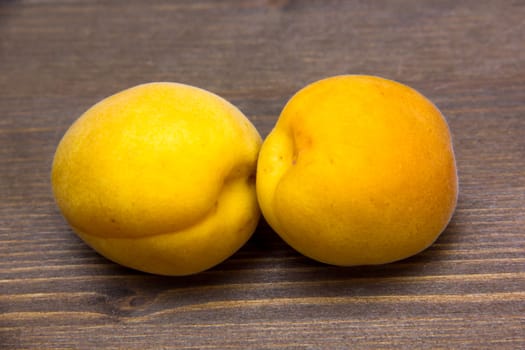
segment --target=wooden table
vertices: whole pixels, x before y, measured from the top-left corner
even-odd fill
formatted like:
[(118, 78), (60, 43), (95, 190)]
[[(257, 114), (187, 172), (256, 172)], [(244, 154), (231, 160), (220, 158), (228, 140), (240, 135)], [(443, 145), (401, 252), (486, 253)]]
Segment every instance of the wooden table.
[[(152, 348), (239, 349), (474, 348), (525, 349), (525, 2), (521, 1), (210, 1), (1, 1), (0, 7), (0, 349), (141, 349)], [(96, 254), (74, 235), (54, 205), (48, 176), (55, 147), (68, 126), (87, 108), (105, 96), (140, 83), (152, 81), (178, 81), (211, 90), (239, 106), (266, 136), (288, 98), (303, 85), (324, 77), (346, 73), (374, 74), (401, 81), (419, 90), (437, 104), (448, 119), (454, 139), (460, 179), (459, 205), (450, 226), (430, 249), (410, 259), (384, 266), (345, 268), (326, 266), (309, 260), (287, 247), (267, 225), (262, 222), (250, 242), (230, 259), (205, 273), (181, 278), (153, 276), (120, 267)]]

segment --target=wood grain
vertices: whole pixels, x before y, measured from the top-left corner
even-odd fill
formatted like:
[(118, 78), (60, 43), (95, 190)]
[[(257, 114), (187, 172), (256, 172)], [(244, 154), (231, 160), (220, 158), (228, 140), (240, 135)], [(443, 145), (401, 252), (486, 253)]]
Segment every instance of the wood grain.
[[(71, 1), (59, 0), (0, 1), (0, 349), (141, 349), (152, 348), (223, 349), (474, 348), (525, 349), (525, 3), (521, 1), (202, 1)], [(304, 258), (285, 245), (263, 221), (248, 244), (226, 262), (207, 272), (183, 278), (168, 278), (144, 274), (117, 266), (94, 253), (73, 234), (59, 214), (50, 192), (49, 175), (54, 149), (70, 123), (97, 100), (125, 88), (148, 81), (178, 81), (206, 88), (232, 101), (246, 113), (264, 136), (268, 134), (286, 100), (303, 85), (327, 76), (345, 73), (375, 74), (407, 83), (433, 100), (448, 118), (453, 135), (460, 176), (460, 196), (457, 212), (448, 228), (431, 248), (412, 258), (386, 266), (340, 268), (323, 265)]]

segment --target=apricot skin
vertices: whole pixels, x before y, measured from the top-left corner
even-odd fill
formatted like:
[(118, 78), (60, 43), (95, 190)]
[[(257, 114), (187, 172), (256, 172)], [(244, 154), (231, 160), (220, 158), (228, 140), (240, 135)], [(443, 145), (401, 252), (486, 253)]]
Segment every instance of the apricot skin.
[(447, 123), (438, 109), (427, 99), (415, 90), (397, 82), (373, 76), (348, 75), (328, 78), (308, 85), (292, 97), (283, 110), (275, 127), (264, 142), (259, 155), (257, 177), (257, 194), (262, 213), (273, 229), (290, 245), (305, 255), (322, 262), (344, 266), (382, 264), (407, 258), (425, 249), (435, 241), (448, 224), (455, 209), (458, 191), (458, 181), (451, 137)]
[(151, 273), (167, 275), (186, 275), (199, 272), (216, 265), (230, 256), (247, 241), (255, 229), (260, 213), (256, 200), (254, 176), (261, 139), (255, 128), (241, 112), (227, 101), (205, 90), (177, 83), (150, 83), (128, 89), (102, 100), (87, 111), (69, 128), (57, 148), (52, 169), (52, 182), (55, 199), (62, 213), (75, 232), (89, 245), (107, 258), (125, 266)]

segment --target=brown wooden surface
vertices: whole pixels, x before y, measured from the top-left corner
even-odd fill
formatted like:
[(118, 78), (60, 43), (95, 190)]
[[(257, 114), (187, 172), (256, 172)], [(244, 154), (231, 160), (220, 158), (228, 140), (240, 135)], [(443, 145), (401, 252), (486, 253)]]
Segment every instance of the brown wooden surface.
[[(298, 349), (395, 348), (525, 348), (525, 1), (109, 1), (105, 2), (52, 0), (12, 1), (0, 1), (0, 349), (93, 348)], [(415, 257), (386, 266), (347, 268), (329, 267), (304, 258), (285, 245), (263, 222), (249, 243), (226, 262), (209, 271), (194, 276), (178, 278), (152, 276), (120, 267), (95, 254), (72, 233), (55, 207), (48, 182), (54, 148), (71, 122), (99, 99), (130, 86), (149, 81), (178, 81), (209, 89), (238, 105), (266, 136), (287, 99), (308, 82), (341, 73), (375, 74), (407, 83), (431, 98), (448, 118), (454, 138), (460, 178), (460, 196), (457, 211), (449, 227), (431, 248)]]

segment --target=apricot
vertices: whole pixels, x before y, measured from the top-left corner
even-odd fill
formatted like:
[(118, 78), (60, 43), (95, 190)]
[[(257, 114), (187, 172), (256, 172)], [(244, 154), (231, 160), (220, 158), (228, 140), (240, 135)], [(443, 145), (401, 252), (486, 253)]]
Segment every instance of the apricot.
[(256, 197), (254, 177), (258, 152), (262, 141), (256, 129), (240, 111), (227, 101), (212, 93), (195, 87), (174, 83), (150, 83), (131, 88), (104, 99), (85, 112), (66, 132), (57, 148), (52, 167), (52, 185), (56, 203), (73, 230), (89, 245), (105, 257), (125, 266), (147, 272), (166, 275), (188, 275), (208, 269), (229, 257), (246, 242), (255, 229), (260, 215)]
[(439, 110), (426, 98), (408, 86), (379, 77), (358, 75), (347, 75), (328, 78), (310, 84), (294, 95), (285, 106), (274, 128), (264, 142), (259, 155), (257, 175), (257, 194), (262, 213), (272, 228), (290, 245), (302, 254), (325, 263), (345, 266), (383, 264), (407, 258), (423, 250), (432, 244), (449, 223), (455, 209), (458, 191), (458, 182), (454, 154), (448, 125)]

